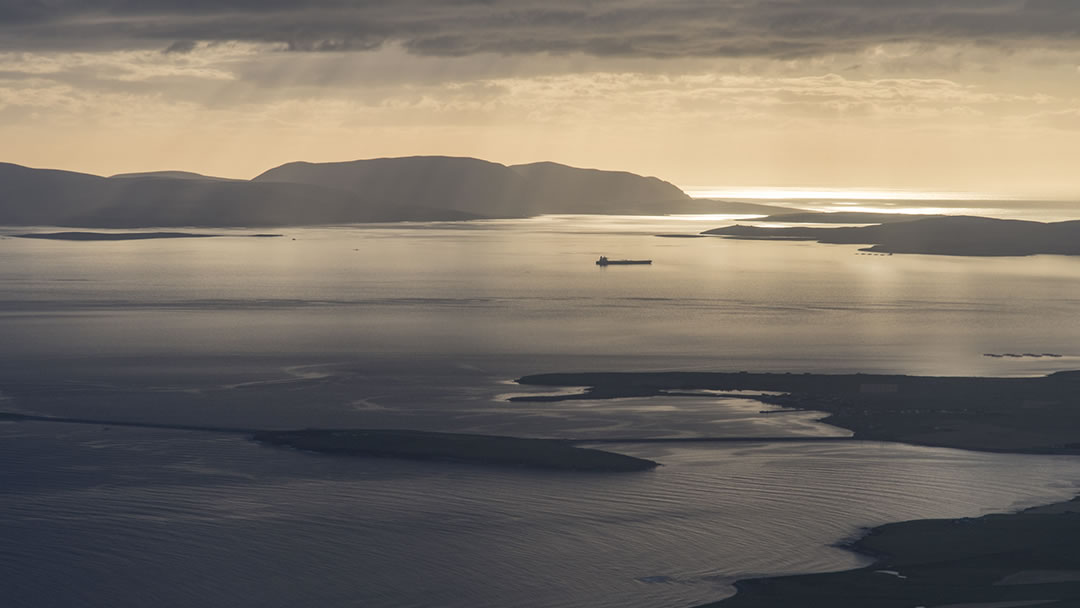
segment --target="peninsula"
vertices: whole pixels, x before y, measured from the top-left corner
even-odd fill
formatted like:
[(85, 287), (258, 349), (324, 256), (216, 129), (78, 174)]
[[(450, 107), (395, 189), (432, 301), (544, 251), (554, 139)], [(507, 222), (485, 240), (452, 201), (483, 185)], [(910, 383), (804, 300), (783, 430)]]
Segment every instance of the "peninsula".
[(667, 372), (663, 373), (578, 373), (525, 376), (517, 381), (522, 384), (557, 387), (591, 387), (579, 394), (515, 397), (515, 401), (557, 401), (648, 396), (678, 396), (681, 392), (709, 390), (765, 391), (783, 393), (754, 397), (764, 402), (785, 407), (826, 412), (823, 422), (853, 431), (854, 439), (892, 441), (920, 445), (999, 452), (1050, 454), (1080, 454), (1080, 372), (1060, 372), (1039, 378), (924, 377), (900, 375)]
[[(1080, 454), (1080, 372), (1062, 372), (1035, 378), (928, 377), (856, 374), (688, 373), (589, 373), (532, 375), (517, 382), (534, 386), (590, 387), (580, 394), (516, 397), (516, 401), (554, 401), (662, 395), (699, 395), (700, 389), (771, 392), (752, 397), (771, 404), (828, 413), (823, 422), (854, 431), (854, 439), (894, 441), (920, 445), (1015, 453)], [(847, 547), (876, 559), (873, 565), (849, 571), (737, 581), (737, 595), (699, 608), (891, 608), (934, 607), (1005, 608), (1040, 605), (1065, 607), (1080, 605), (1080, 555), (1073, 542), (1080, 536), (1080, 500), (1032, 509), (1016, 514), (991, 515), (975, 519), (909, 521), (877, 527)]]

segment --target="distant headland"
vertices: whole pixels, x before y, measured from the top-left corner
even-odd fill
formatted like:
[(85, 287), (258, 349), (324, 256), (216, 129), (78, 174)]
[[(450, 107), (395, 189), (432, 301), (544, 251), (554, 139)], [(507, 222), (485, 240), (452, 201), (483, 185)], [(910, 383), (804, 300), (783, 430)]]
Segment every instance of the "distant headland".
[[(935, 216), (910, 219), (901, 217), (877, 225), (850, 227), (765, 227), (737, 225), (708, 230), (701, 234), (745, 239), (805, 240), (833, 244), (864, 244), (872, 246), (861, 250), (866, 252), (966, 256), (1025, 256), (1043, 254), (1080, 255), (1080, 220), (1051, 223), (966, 216)], [(774, 220), (798, 222), (823, 222), (819, 215), (805, 216), (778, 216)], [(860, 223), (859, 214), (848, 214), (843, 218), (851, 223)], [(877, 213), (865, 221), (881, 221)]]
[(270, 169), (250, 180), (224, 178), (172, 170), (117, 174), (110, 177), (0, 163), (0, 226), (59, 226), (83, 228), (242, 227), (270, 227), (418, 221), (460, 221), (491, 218), (517, 218), (548, 214), (608, 214), (641, 215), (693, 214), (763, 215), (793, 212), (789, 208), (742, 201), (695, 199), (665, 180), (626, 172), (580, 168), (552, 162), (506, 165), (474, 158), (438, 156), (416, 156), (320, 163), (292, 162)]
[(552, 162), (506, 165), (473, 158), (434, 156), (418, 156), (323, 163), (291, 162), (268, 170), (250, 180), (228, 179), (181, 171), (161, 171), (121, 174), (108, 177), (0, 163), (0, 226), (59, 226), (85, 228), (214, 227), (268, 227), (411, 221), (460, 221), (485, 218), (514, 218), (548, 214), (641, 214), (712, 213), (762, 215), (783, 212), (785, 208), (741, 202), (693, 199), (670, 182), (626, 172), (578, 168)]
[[(678, 372), (545, 374), (523, 377), (517, 382), (534, 386), (589, 387), (582, 393), (515, 397), (517, 401), (589, 400), (662, 395), (673, 399), (681, 394), (699, 396), (702, 389), (722, 391), (764, 391), (753, 398), (773, 405), (828, 413), (823, 422), (854, 431), (853, 439), (891, 441), (920, 445), (1000, 452), (1080, 455), (1080, 371), (1030, 378), (926, 377), (902, 375)], [(1080, 601), (1080, 555), (1072, 541), (1080, 532), (1080, 500), (1010, 514), (968, 519), (913, 521), (879, 526), (845, 547), (876, 559), (872, 566), (841, 572), (737, 581), (737, 595), (699, 608), (768, 608), (791, 605), (806, 608), (896, 608), (916, 606), (994, 607), (1047, 605), (1074, 606)]]

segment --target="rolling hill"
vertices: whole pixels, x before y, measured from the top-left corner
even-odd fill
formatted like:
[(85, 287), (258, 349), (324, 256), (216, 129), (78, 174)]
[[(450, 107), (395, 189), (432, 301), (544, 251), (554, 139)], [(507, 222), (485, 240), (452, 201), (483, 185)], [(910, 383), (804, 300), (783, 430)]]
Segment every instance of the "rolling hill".
[(720, 202), (695, 202), (671, 183), (623, 172), (580, 169), (549, 162), (509, 166), (471, 158), (425, 156), (322, 163), (293, 162), (270, 170), (249, 181), (223, 179), (178, 170), (115, 175), (110, 177), (0, 163), (0, 225), (45, 225), (89, 228), (278, 226), (407, 221), (463, 220), (484, 217), (524, 217), (546, 213), (665, 213), (713, 210)]
[(670, 212), (670, 204), (690, 201), (689, 196), (672, 184), (653, 177), (644, 177), (629, 173), (576, 168), (549, 162), (510, 166), (469, 158), (420, 156), (400, 158), (385, 158), (333, 163), (293, 162), (270, 170), (254, 178), (255, 182), (295, 183), (314, 184), (351, 191), (370, 200), (390, 204), (408, 204), (470, 212), (492, 217), (521, 217), (547, 213), (624, 213), (648, 210), (652, 213)]

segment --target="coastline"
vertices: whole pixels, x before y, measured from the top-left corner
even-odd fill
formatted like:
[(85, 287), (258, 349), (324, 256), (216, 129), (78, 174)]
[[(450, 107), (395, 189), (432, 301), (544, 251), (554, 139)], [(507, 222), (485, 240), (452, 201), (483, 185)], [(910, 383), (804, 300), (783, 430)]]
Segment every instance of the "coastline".
[(1073, 550), (1070, 540), (1080, 533), (1080, 495), (1070, 501), (1028, 508), (1016, 512), (971, 518), (903, 521), (870, 528), (856, 540), (838, 546), (875, 560), (862, 568), (835, 572), (746, 579), (735, 581), (736, 595), (696, 608), (760, 608), (786, 606), (813, 608), (894, 608), (918, 606), (988, 608), (1004, 601), (1014, 605), (1080, 606), (1080, 555)]
[(786, 408), (824, 412), (823, 423), (851, 431), (853, 439), (900, 442), (915, 445), (1002, 453), (1080, 455), (1080, 372), (1071, 371), (1030, 378), (950, 377), (867, 374), (814, 374), (722, 372), (569, 373), (532, 375), (517, 379), (520, 384), (556, 387), (589, 387), (581, 393), (543, 396), (514, 397), (510, 401), (537, 402), (614, 399), (628, 397), (677, 397), (680, 391), (694, 390), (775, 392), (781, 395), (759, 395), (751, 397), (768, 404)]
[[(912, 520), (873, 527), (857, 539), (837, 545), (875, 560), (870, 566), (839, 572), (736, 580), (736, 595), (698, 608), (766, 608), (794, 606), (801, 608), (998, 608), (1033, 605), (1080, 607), (1080, 552), (1074, 551), (1069, 539), (1080, 538), (1080, 498), (1027, 509), (1018, 512), (948, 520)], [(522, 377), (518, 383), (556, 387), (566, 384), (590, 387), (580, 394), (526, 398), (518, 400), (574, 400), (677, 395), (676, 391), (689, 389), (781, 391), (785, 394), (752, 396), (764, 403), (825, 413), (821, 422), (852, 431), (852, 439), (887, 441), (915, 445), (1002, 453), (1080, 455), (1080, 428), (1075, 423), (1080, 373), (1060, 372), (1037, 378), (946, 378), (879, 375), (762, 374), (732, 373), (550, 374)]]
[[(895, 585), (900, 585), (898, 593), (904, 591), (904, 586), (910, 585), (911, 570), (910, 566), (896, 566), (898, 571), (909, 579), (900, 579), (877, 571), (884, 569), (896, 569), (886, 559), (893, 554), (886, 552), (877, 552), (871, 539), (882, 530), (890, 530), (903, 524), (889, 524), (866, 531), (863, 536), (844, 547), (849, 550), (872, 556), (878, 559), (871, 567), (842, 572), (816, 575), (802, 575), (798, 577), (784, 576), (765, 579), (754, 579), (747, 581), (738, 581), (735, 586), (739, 594), (720, 601), (701, 605), (710, 607), (721, 608), (748, 606), (752, 608), (756, 606), (806, 606), (812, 608), (816, 606), (836, 606), (842, 608), (849, 606), (871, 607), (880, 606), (887, 608), (898, 607), (912, 608), (919, 605), (932, 606), (950, 606), (955, 598), (944, 598), (938, 604), (930, 603), (923, 604), (909, 597), (903, 596), (903, 602), (890, 603), (895, 598), (863, 595), (854, 597), (858, 599), (849, 599), (851, 585), (855, 585), (857, 590), (862, 585), (872, 590), (881, 589), (888, 591)], [(791, 375), (785, 374), (775, 374), (771, 375), (761, 375), (760, 381), (797, 384), (802, 383), (808, 386), (813, 386), (815, 382), (823, 382), (822, 386), (833, 385), (842, 394), (847, 381), (854, 379), (864, 383), (878, 381), (885, 377), (860, 375), (836, 377), (832, 376), (818, 377), (800, 374)], [(903, 523), (914, 527), (902, 529), (913, 531), (903, 535), (914, 544), (921, 544), (920, 536), (938, 537), (941, 529), (948, 532), (951, 527), (966, 526), (969, 520), (958, 519), (956, 520), (937, 520), (940, 529), (928, 529), (921, 526), (924, 520), (916, 520)], [(614, 379), (620, 380), (624, 389), (644, 392), (655, 391), (666, 397), (677, 398), (678, 394), (673, 394), (668, 388), (658, 387), (661, 383), (652, 375), (635, 376), (640, 382), (625, 381), (627, 375), (617, 375)], [(1020, 568), (1010, 569), (1014, 566), (998, 564), (999, 571), (993, 571), (993, 576), (1000, 576), (983, 585), (985, 589), (975, 586), (965, 592), (973, 593), (1000, 593), (1001, 589), (991, 583), (1022, 571)], [(672, 377), (665, 376), (665, 379), (684, 384), (681, 388), (685, 394), (691, 395), (689, 384), (709, 382), (728, 377), (721, 373), (720, 375), (706, 375), (689, 378), (679, 375)], [(800, 397), (788, 395), (762, 395), (763, 400), (795, 403), (796, 401), (809, 403), (811, 400), (828, 401), (826, 393)], [(835, 591), (835, 596), (820, 596), (820, 604), (809, 603), (803, 600), (806, 594), (805, 585), (821, 590), (828, 589)], [(890, 399), (883, 399), (879, 393), (864, 393), (858, 390), (853, 395), (863, 395), (863, 397), (851, 397), (857, 401), (864, 399), (868, 400), (865, 406), (871, 408), (870, 402), (882, 407), (888, 406)], [(951, 571), (943, 573), (939, 572), (935, 575), (940, 580), (951, 580), (958, 577), (965, 577), (967, 569), (961, 564), (953, 567)], [(105, 421), (67, 419), (66, 422), (79, 422), (87, 424), (100, 424)], [(1008, 593), (1017, 594), (1021, 591), (1033, 589), (1033, 587), (1021, 587), (1006, 589)], [(236, 429), (222, 428), (217, 430), (223, 432), (255, 432), (249, 429)], [(837, 401), (832, 405), (839, 410), (854, 406)], [(35, 417), (13, 414), (9, 414), (10, 418), (33, 420)], [(1049, 528), (1061, 529), (1058, 520), (1050, 521)], [(571, 398), (589, 398), (590, 392), (581, 396), (570, 394), (564, 397)], [(913, 388), (928, 379), (911, 379)], [(827, 438), (828, 441), (851, 441), (847, 438)], [(1051, 530), (1052, 535), (1068, 538), (1069, 534), (1056, 533)], [(986, 556), (972, 555), (966, 557), (978, 560)], [(753, 441), (768, 441), (769, 438), (752, 438)], [(929, 587), (924, 586), (919, 589), (920, 594), (926, 591)], [(1057, 568), (1072, 568), (1071, 563)], [(617, 441), (635, 441), (632, 439), (618, 439)], [(732, 438), (718, 438), (723, 441), (728, 441)], [(972, 601), (985, 601), (976, 597)], [(977, 383), (988, 379), (976, 379)], [(936, 382), (943, 381), (943, 379), (932, 379)], [(618, 392), (614, 388), (609, 392), (614, 393)], [(788, 579), (799, 579), (789, 583)], [(57, 422), (61, 420), (53, 419), (48, 421)], [(896, 394), (886, 392), (885, 396)], [(688, 441), (685, 439), (678, 439), (674, 441)], [(984, 581), (990, 579), (984, 574)], [(608, 386), (601, 381), (600, 386)], [(721, 603), (737, 601), (741, 603)], [(991, 530), (979, 533), (988, 534)], [(897, 582), (890, 580), (892, 578), (897, 578)], [(799, 442), (807, 438), (798, 438)], [(778, 595), (786, 592), (787, 596)], [(817, 577), (834, 577), (832, 578), (815, 578)], [(1061, 586), (1060, 582), (1053, 584)], [(837, 601), (838, 597), (844, 601)], [(754, 605), (753, 601), (760, 602)], [(740, 377), (745, 375), (735, 374)], [(1080, 571), (1079, 565), (1076, 570)], [(864, 579), (858, 577), (869, 577)]]

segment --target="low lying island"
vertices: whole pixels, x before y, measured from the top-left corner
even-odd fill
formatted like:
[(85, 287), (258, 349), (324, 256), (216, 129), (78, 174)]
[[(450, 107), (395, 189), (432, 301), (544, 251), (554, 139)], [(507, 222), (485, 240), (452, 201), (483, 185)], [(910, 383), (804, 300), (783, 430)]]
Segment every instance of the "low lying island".
[(372, 430), (306, 429), (289, 431), (260, 431), (253, 434), (251, 439), (267, 444), (336, 455), (449, 461), (479, 464), (553, 470), (599, 472), (629, 472), (650, 470), (660, 465), (653, 461), (600, 450), (576, 447), (560, 440), (402, 430)]
[(339, 456), (394, 458), (415, 460), (457, 462), (484, 465), (567, 471), (623, 473), (653, 470), (661, 464), (654, 461), (596, 449), (576, 447), (573, 441), (563, 440), (406, 430), (366, 429), (330, 429), (266, 430), (181, 424), (50, 416), (0, 411), (0, 422), (9, 422), (78, 424), (102, 426), (106, 431), (111, 426), (235, 434), (242, 434), (259, 443)]

